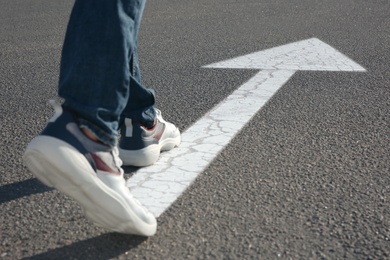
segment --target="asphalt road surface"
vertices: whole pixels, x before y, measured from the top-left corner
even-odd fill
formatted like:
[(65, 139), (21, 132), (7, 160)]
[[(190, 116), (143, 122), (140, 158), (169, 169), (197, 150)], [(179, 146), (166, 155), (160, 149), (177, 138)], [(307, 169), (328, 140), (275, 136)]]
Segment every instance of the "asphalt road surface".
[[(143, 82), (157, 91), (158, 106), (166, 119), (175, 123), (184, 131), (258, 72), (258, 70), (202, 68), (209, 64), (302, 40), (317, 38), (336, 49), (364, 68), (366, 72), (320, 71), (299, 71), (293, 75), (196, 179), (192, 184), (158, 219), (158, 233), (149, 239), (108, 232), (91, 224), (83, 215), (77, 204), (63, 195), (40, 184), (24, 166), (21, 157), (28, 142), (41, 131), (53, 111), (46, 101), (56, 97), (61, 47), (73, 1), (47, 0), (0, 0), (0, 259), (221, 259), (390, 259), (390, 69), (390, 1), (386, 0), (165, 0), (149, 0), (146, 7), (139, 40)], [(126, 178), (130, 178), (137, 169), (125, 168)]]

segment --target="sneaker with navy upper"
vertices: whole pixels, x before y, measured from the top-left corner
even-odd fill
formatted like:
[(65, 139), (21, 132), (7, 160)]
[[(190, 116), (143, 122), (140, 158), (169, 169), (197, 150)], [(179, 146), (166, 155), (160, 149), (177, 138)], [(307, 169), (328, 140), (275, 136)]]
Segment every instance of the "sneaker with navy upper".
[(138, 122), (133, 122), (130, 118), (125, 118), (124, 123), (120, 131), (121, 135), (119, 143), (119, 155), (124, 165), (138, 166), (138, 167), (151, 165), (157, 161), (161, 152), (170, 150), (179, 145), (181, 141), (181, 137), (179, 129), (171, 123), (167, 122), (162, 118), (160, 110), (156, 109), (156, 119), (153, 128), (149, 129)]
[(113, 148), (93, 141), (86, 137), (77, 124), (77, 117), (71, 112), (52, 102), (56, 112), (42, 133), (31, 141), (25, 151), (23, 158), (30, 171), (41, 181), (48, 186), (53, 187), (76, 200), (81, 205), (87, 218), (99, 226), (116, 232), (146, 236), (151, 236), (156, 233), (157, 223), (155, 217), (134, 198), (126, 185), (117, 147)]

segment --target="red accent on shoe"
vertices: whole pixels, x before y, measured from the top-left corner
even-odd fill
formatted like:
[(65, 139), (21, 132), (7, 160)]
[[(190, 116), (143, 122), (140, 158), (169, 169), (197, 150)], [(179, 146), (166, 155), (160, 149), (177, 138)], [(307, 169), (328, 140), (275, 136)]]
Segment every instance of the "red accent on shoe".
[(121, 175), (121, 172), (119, 170), (115, 169), (113, 169), (106, 164), (100, 157), (93, 153), (90, 153), (94, 161), (95, 161), (96, 167), (98, 170), (106, 172), (117, 175)]
[(163, 126), (160, 132), (155, 135), (154, 137), (156, 140), (160, 140), (165, 130), (166, 125), (164, 123)]

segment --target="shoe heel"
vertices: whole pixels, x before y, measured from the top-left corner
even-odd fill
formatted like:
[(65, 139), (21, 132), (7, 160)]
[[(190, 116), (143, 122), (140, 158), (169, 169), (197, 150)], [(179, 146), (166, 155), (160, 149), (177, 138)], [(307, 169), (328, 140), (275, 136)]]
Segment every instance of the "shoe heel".
[(46, 177), (46, 170), (44, 169), (45, 165), (44, 160), (39, 152), (35, 151), (26, 151), (23, 157), (24, 162), (27, 167), (33, 174), (36, 178), (44, 184), (49, 187), (54, 188), (54, 184)]

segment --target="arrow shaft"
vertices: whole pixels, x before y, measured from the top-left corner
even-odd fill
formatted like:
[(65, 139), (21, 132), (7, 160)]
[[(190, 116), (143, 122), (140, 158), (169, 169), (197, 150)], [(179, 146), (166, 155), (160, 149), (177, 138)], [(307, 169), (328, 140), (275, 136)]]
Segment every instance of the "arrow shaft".
[(158, 162), (154, 165), (141, 169), (133, 176), (128, 180), (127, 185), (135, 196), (157, 217), (161, 215), (182, 193), (211, 162), (234, 137), (278, 90), (282, 86), (286, 83), (295, 72), (292, 70), (264, 70), (259, 72), (248, 81), (236, 90), (228, 97), (199, 120), (182, 134), (182, 142), (179, 148), (173, 150), (162, 154)]

